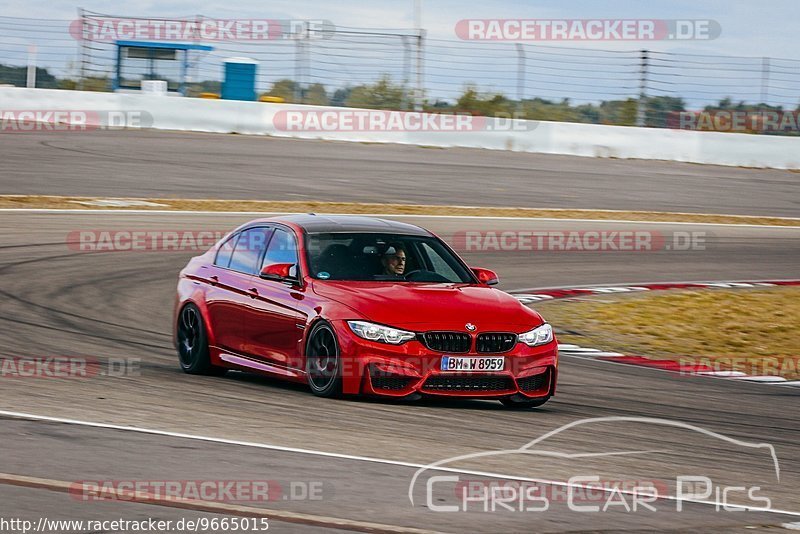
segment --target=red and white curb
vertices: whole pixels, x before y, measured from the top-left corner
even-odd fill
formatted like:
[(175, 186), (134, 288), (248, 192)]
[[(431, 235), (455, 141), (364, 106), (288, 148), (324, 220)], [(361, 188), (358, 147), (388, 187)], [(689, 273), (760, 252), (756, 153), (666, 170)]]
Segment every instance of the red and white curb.
[(582, 297), (587, 296), (676, 289), (735, 289), (784, 286), (795, 286), (800, 285), (800, 280), (792, 279), (788, 280), (731, 281), (691, 282), (650, 283), (631, 285), (619, 285), (593, 286), (565, 288), (546, 288), (529, 290), (519, 293), (511, 293), (514, 297), (524, 304), (527, 304), (549, 300)]
[(781, 376), (761, 375), (749, 375), (741, 371), (729, 370), (719, 370), (701, 363), (688, 363), (682, 361), (663, 359), (651, 359), (641, 356), (629, 355), (571, 344), (558, 344), (559, 355), (584, 358), (612, 363), (641, 366), (674, 373), (684, 376), (694, 376), (743, 381), (773, 385), (800, 387), (800, 380), (789, 380)]

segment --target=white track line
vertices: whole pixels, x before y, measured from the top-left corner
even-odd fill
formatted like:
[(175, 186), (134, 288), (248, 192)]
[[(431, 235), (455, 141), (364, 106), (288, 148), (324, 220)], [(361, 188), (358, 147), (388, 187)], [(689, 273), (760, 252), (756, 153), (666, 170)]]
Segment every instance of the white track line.
[(740, 371), (728, 370), (722, 370), (718, 371), (695, 371), (695, 374), (702, 376), (716, 377), (721, 378), (734, 378), (745, 377), (750, 376), (745, 373)]
[(611, 365), (618, 365), (633, 368), (661, 372), (684, 377), (716, 379), (733, 383), (741, 383), (743, 382), (755, 384), (781, 386), (800, 387), (800, 380), (794, 380), (790, 381), (785, 379), (771, 380), (758, 380), (765, 377), (755, 377), (757, 380), (747, 380), (754, 377), (743, 373), (740, 375), (733, 371), (699, 371), (686, 374), (682, 374), (678, 371), (651, 366), (633, 364), (606, 359), (601, 358), (597, 358), (598, 354), (591, 352), (577, 352), (573, 350), (563, 350), (559, 349), (559, 357), (569, 357)]
[[(305, 449), (212, 437), (137, 427), (85, 421), (0, 410), (0, 416), (27, 420), (51, 422), (96, 428), (117, 430), (176, 438), (188, 439), (214, 443), (280, 451), (318, 456), (420, 469), (427, 469), (469, 475), (546, 484), (555, 486), (588, 489), (599, 489), (607, 493), (617, 492), (633, 496), (636, 492), (592, 487), (588, 485), (541, 479), (474, 470), (452, 468), (440, 466), (432, 467), (428, 464), (421, 464), (410, 462)], [(800, 512), (735, 505), (725, 505), (729, 508), (735, 508), (740, 511), (752, 511), (800, 517)], [(665, 495), (658, 497), (661, 499), (713, 506), (719, 506), (720, 503), (705, 500), (683, 499)]]
[(742, 377), (736, 376), (727, 377), (732, 380), (738, 380), (754, 382), (758, 383), (781, 384), (789, 381), (785, 378), (780, 376), (766, 376), (750, 375), (740, 376)]
[[(529, 293), (534, 296), (538, 292), (558, 290), (584, 289), (626, 287), (644, 287), (652, 285), (693, 284), (703, 285), (718, 284), (758, 284), (780, 282), (796, 282), (798, 279), (782, 279), (763, 280), (736, 280), (714, 281), (705, 280), (687, 281), (642, 282), (630, 283), (600, 283), (581, 285), (566, 285), (545, 287), (514, 289), (506, 291), (515, 296), (520, 293)], [(587, 295), (580, 295), (581, 297), (592, 296), (597, 296), (587, 293)], [(704, 289), (703, 287), (687, 288), (688, 289)], [(659, 291), (661, 290), (645, 289), (649, 291)], [(617, 293), (611, 293), (612, 296)]]
[[(625, 224), (687, 225), (759, 228), (776, 228), (800, 230), (800, 226), (697, 222), (661, 221), (648, 221), (617, 219), (550, 218), (536, 217), (510, 217), (471, 215), (435, 215), (413, 214), (353, 213), (335, 213), (313, 212), (321, 216), (348, 215), (393, 218), (401, 217), (408, 218), (476, 219), (502, 220), (517, 221), (544, 221), (557, 222), (562, 221)], [(23, 208), (0, 208), (0, 212), (7, 213), (17, 212), (26, 213), (95, 213), (118, 214), (177, 214), (200, 215), (243, 215), (254, 216), (277, 215), (291, 215), (303, 212), (249, 211), (218, 211), (196, 210), (155, 210), (121, 209)], [(800, 220), (793, 218), (764, 216), (764, 218), (774, 218), (790, 220)], [(688, 214), (692, 215), (705, 215), (703, 214)]]

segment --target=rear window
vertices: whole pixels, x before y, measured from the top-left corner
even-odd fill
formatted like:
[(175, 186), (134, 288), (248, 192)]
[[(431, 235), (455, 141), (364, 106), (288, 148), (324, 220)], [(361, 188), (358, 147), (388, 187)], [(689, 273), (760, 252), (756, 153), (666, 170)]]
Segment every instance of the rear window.
[(272, 232), (270, 228), (251, 228), (241, 233), (235, 247), (230, 261), (229, 268), (233, 270), (248, 274), (256, 274), (260, 259)]
[(214, 263), (218, 267), (228, 268), (233, 251), (237, 240), (240, 235), (236, 234), (228, 239), (225, 243), (222, 244), (218, 250)]

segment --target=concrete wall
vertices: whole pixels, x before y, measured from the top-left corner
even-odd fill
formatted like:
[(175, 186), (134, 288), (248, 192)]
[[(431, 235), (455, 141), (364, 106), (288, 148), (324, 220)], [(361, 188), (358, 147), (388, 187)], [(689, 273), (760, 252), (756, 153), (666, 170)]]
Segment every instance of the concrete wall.
[[(395, 143), (447, 147), (466, 147), (607, 158), (665, 160), (734, 166), (800, 169), (800, 137), (786, 137), (550, 122), (514, 121), (470, 117), (471, 126), (460, 131), (290, 131), (281, 127), (286, 112), (352, 112), (357, 110), (341, 108), (155, 96), (139, 94), (123, 94), (0, 87), (0, 113), (16, 110), (86, 110), (105, 127), (107, 112), (132, 112), (142, 118), (140, 127), (160, 129), (324, 139), (360, 142)], [(375, 111), (360, 110), (367, 114)]]

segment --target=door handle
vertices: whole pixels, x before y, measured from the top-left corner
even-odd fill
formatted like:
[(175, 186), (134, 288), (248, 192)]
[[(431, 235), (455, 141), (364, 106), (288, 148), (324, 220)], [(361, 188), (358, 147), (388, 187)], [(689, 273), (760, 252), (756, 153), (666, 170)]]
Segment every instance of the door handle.
[(210, 278), (211, 282), (210, 283), (215, 286), (216, 285), (219, 283), (219, 279), (218, 276), (214, 275), (213, 274)]
[(252, 298), (257, 298), (258, 294), (258, 292), (257, 288), (251, 288), (249, 289), (250, 295), (248, 295)]

